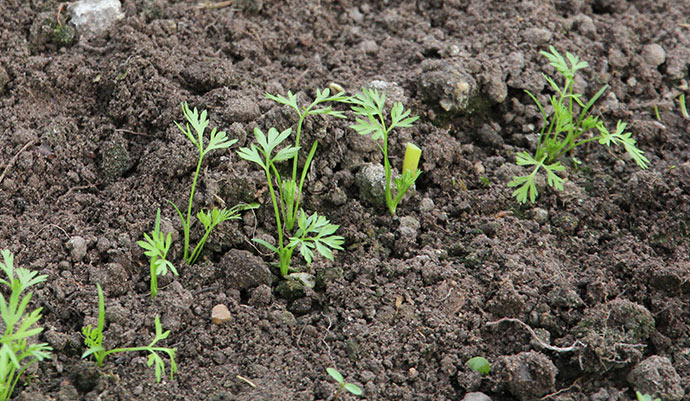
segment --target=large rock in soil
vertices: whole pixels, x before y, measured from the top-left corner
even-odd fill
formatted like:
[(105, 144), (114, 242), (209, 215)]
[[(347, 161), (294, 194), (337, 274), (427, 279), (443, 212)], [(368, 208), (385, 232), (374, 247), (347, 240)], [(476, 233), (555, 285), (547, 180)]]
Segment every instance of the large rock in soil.
[(679, 401), (683, 399), (685, 392), (681, 383), (681, 379), (668, 358), (656, 355), (648, 358), (641, 362), (631, 371), (627, 377), (628, 381), (633, 388), (643, 394), (649, 394), (656, 398), (660, 398), (665, 401)]
[(530, 351), (504, 357), (499, 365), (501, 381), (505, 383), (510, 393), (520, 400), (535, 400), (553, 391), (555, 384), (555, 379), (558, 371), (554, 364), (546, 355), (534, 351)]

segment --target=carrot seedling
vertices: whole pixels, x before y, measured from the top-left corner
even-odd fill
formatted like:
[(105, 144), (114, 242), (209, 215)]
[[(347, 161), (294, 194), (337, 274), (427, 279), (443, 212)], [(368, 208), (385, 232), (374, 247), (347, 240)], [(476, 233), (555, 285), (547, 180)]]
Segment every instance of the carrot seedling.
[[(342, 90), (334, 95), (330, 95), (330, 89), (327, 88), (322, 91), (318, 89), (316, 91), (316, 97), (312, 103), (305, 107), (300, 107), (297, 103), (297, 97), (292, 92), (288, 91), (288, 96), (265, 94), (266, 97), (279, 103), (290, 107), (296, 111), (299, 117), (295, 133), (294, 147), (301, 148), (300, 144), (303, 122), (307, 116), (318, 115), (327, 115), (339, 118), (345, 118), (345, 116), (341, 111), (333, 110), (331, 106), (321, 107), (322, 104), (332, 102), (341, 102), (347, 99)], [(298, 180), (298, 170), (299, 152), (295, 152), (292, 156), (292, 172), (291, 177), (282, 181), (281, 197), (285, 209), (284, 214), (285, 226), (288, 231), (292, 231), (297, 218), (304, 182), (318, 145), (318, 141), (315, 141), (312, 145), (311, 149), (303, 166)]]
[(175, 276), (179, 275), (173, 264), (167, 260), (167, 254), (170, 248), (172, 240), (172, 234), (168, 233), (166, 237), (160, 231), (160, 208), (158, 208), (153, 230), (150, 236), (144, 232), (144, 239), (137, 242), (138, 245), (145, 250), (145, 255), (149, 257), (150, 263), (150, 285), (151, 297), (154, 299), (158, 291), (158, 284), (157, 277), (166, 275), (169, 269)]
[(0, 267), (7, 276), (7, 280), (0, 278), (0, 283), (8, 287), (10, 294), (7, 300), (4, 295), (0, 293), (0, 313), (4, 326), (4, 331), (0, 340), (0, 401), (9, 400), (19, 379), (23, 372), (35, 363), (50, 358), (51, 347), (46, 343), (35, 343), (31, 338), (36, 336), (42, 332), (44, 328), (35, 326), (42, 316), (40, 307), (27, 313), (27, 308), (32, 296), (31, 292), (23, 293), (27, 288), (45, 281), (48, 275), (37, 275), (37, 272), (22, 268), (14, 269), (14, 255), (8, 250), (2, 250), (1, 254), (3, 259), (0, 263)]
[(147, 351), (149, 355), (147, 362), (148, 366), (154, 366), (155, 371), (156, 381), (160, 383), (162, 375), (165, 371), (165, 362), (158, 353), (161, 352), (167, 354), (170, 360), (170, 378), (172, 381), (174, 375), (177, 371), (177, 365), (175, 361), (175, 357), (176, 349), (172, 348), (160, 347), (155, 346), (158, 341), (166, 339), (169, 336), (170, 330), (163, 332), (159, 317), (155, 316), (155, 336), (152, 342), (148, 346), (116, 348), (108, 350), (102, 345), (105, 322), (105, 304), (103, 292), (99, 284), (97, 284), (98, 298), (99, 302), (98, 309), (98, 318), (97, 327), (93, 328), (90, 324), (82, 328), (82, 333), (84, 336), (84, 343), (88, 348), (82, 355), (83, 359), (93, 354), (98, 366), (102, 366), (105, 359), (109, 354), (124, 352), (130, 352)]
[(327, 373), (334, 379), (338, 382), (339, 386), (335, 392), (332, 400), (337, 400), (341, 392), (344, 389), (354, 395), (358, 396), (363, 394), (363, 391), (359, 387), (354, 384), (345, 382), (343, 377), (337, 369), (333, 368), (327, 368)]
[(279, 255), (281, 276), (286, 276), (289, 272), (291, 259), (294, 249), (298, 247), (307, 264), (311, 263), (314, 249), (323, 256), (331, 260), (333, 256), (331, 249), (341, 250), (345, 239), (341, 236), (334, 235), (339, 226), (331, 223), (326, 218), (315, 213), (309, 216), (302, 210), (298, 215), (297, 220), (298, 228), (293, 236), (286, 240), (289, 230), (287, 226), (289, 211), (286, 205), (286, 196), (284, 182), (276, 166), (277, 162), (289, 160), (295, 156), (300, 148), (296, 146), (288, 145), (276, 150), (291, 134), (292, 128), (280, 132), (274, 128), (270, 128), (266, 136), (258, 127), (253, 131), (259, 147), (253, 143), (248, 147), (239, 149), (238, 154), (241, 158), (256, 163), (264, 170), (275, 216), (278, 241), (276, 246), (255, 237), (254, 241), (264, 246), (273, 252)]
[[(199, 113), (196, 107), (192, 111), (186, 102), (181, 106), (187, 122), (184, 126), (176, 122), (177, 126), (197, 148), (199, 152), (199, 157), (192, 183), (186, 216), (181, 211), (173, 202), (168, 201), (176, 210), (183, 225), (184, 237), (184, 260), (190, 265), (196, 262), (206, 241), (213, 229), (222, 222), (240, 218), (239, 211), (256, 208), (258, 204), (242, 205), (237, 205), (229, 209), (224, 209), (203, 210), (197, 213), (197, 218), (204, 226), (205, 234), (193, 249), (190, 248), (190, 236), (192, 205), (197, 182), (204, 156), (213, 150), (225, 149), (236, 143), (236, 139), (228, 139), (225, 131), (218, 132), (215, 126), (211, 131), (208, 144), (204, 147), (204, 132), (209, 124), (206, 109)], [(192, 134), (192, 128), (197, 135)]]
[[(389, 113), (391, 122), (387, 121), (384, 111), (386, 97), (384, 92), (379, 93), (376, 89), (363, 88), (361, 92), (348, 100), (354, 113), (362, 118), (356, 118), (356, 124), (351, 126), (359, 135), (371, 136), (383, 154), (385, 177), (385, 196), (386, 204), (391, 215), (395, 216), (397, 207), (405, 194), (414, 184), (421, 172), (411, 160), (404, 164), (402, 175), (394, 179), (393, 182), (397, 190), (395, 197), (393, 197), (391, 185), (392, 173), (388, 152), (388, 138), (391, 131), (396, 128), (411, 127), (419, 116), (409, 117), (411, 110), (405, 110), (401, 102), (395, 102)], [(416, 145), (408, 144), (405, 157), (416, 157), (418, 162), (421, 151)]]
[[(650, 162), (636, 146), (636, 142), (631, 136), (631, 132), (625, 132), (627, 124), (619, 120), (615, 130), (611, 133), (598, 117), (590, 115), (591, 108), (607, 89), (607, 85), (603, 86), (586, 104), (582, 98), (583, 94), (574, 93), (574, 77), (576, 72), (588, 67), (588, 63), (581, 60), (571, 53), (567, 53), (565, 58), (558, 53), (554, 47), (550, 45), (550, 52), (540, 52), (565, 80), (563, 86), (559, 86), (554, 79), (546, 75), (543, 76), (556, 94), (548, 97), (554, 113), (549, 117), (541, 103), (531, 92), (525, 91), (535, 103), (541, 112), (544, 123), (541, 130), (534, 156), (525, 151), (516, 154), (516, 163), (521, 166), (529, 166), (533, 169), (529, 175), (515, 177), (507, 186), (516, 188), (512, 195), (522, 204), (528, 200), (534, 202), (538, 194), (535, 177), (541, 168), (546, 172), (548, 185), (557, 190), (562, 190), (564, 180), (557, 173), (565, 170), (559, 159), (566, 154), (572, 154), (576, 147), (595, 141), (603, 145), (622, 145), (634, 161), (644, 170)], [(590, 132), (599, 132), (587, 137), (583, 136)]]

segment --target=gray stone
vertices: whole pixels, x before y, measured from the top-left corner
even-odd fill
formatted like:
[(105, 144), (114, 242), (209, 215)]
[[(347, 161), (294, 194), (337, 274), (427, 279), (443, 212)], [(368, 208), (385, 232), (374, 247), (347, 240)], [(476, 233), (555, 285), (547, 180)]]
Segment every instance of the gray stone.
[(627, 380), (633, 388), (643, 394), (649, 394), (656, 398), (660, 398), (665, 401), (679, 401), (683, 399), (685, 392), (679, 375), (668, 358), (662, 356), (654, 355), (640, 362), (627, 376)]
[(232, 249), (223, 256), (219, 262), (219, 270), (224, 276), (226, 285), (237, 290), (247, 290), (263, 284), (270, 286), (273, 280), (273, 275), (262, 259), (247, 251), (243, 250)]
[(466, 394), (462, 401), (492, 401), (492, 399), (487, 395), (481, 392), (472, 392)]
[(432, 211), (435, 207), (435, 205), (434, 201), (430, 198), (423, 198), (420, 202), (420, 211), (424, 212), (428, 212)]
[(362, 199), (377, 207), (385, 207), (385, 170), (383, 166), (379, 164), (373, 164), (369, 163), (364, 165), (356, 175), (356, 183), (359, 188)]
[(555, 379), (558, 372), (552, 361), (545, 355), (538, 352), (530, 351), (510, 356), (504, 357), (502, 363), (502, 368), (500, 372), (501, 379), (506, 383), (510, 392), (517, 398), (521, 400), (532, 400), (537, 399), (553, 391), (555, 384)]
[(361, 42), (360, 46), (361, 48), (366, 54), (371, 55), (375, 55), (378, 51), (378, 45), (375, 41), (371, 40), (365, 40)]
[(526, 30), (523, 34), (524, 40), (537, 46), (541, 46), (547, 44), (551, 41), (553, 35), (551, 31), (546, 29), (534, 27)]
[(69, 239), (66, 246), (69, 250), (74, 261), (78, 262), (83, 260), (86, 255), (87, 251), (87, 244), (84, 238), (80, 236), (74, 236)]
[(648, 44), (643, 47), (641, 55), (646, 64), (647, 64), (651, 67), (656, 68), (665, 62), (666, 58), (666, 52), (659, 44), (653, 43), (652, 44)]
[(69, 5), (69, 9), (71, 17), (71, 22), (84, 37), (90, 37), (95, 36), (108, 28), (114, 22), (125, 17), (121, 10), (121, 5), (119, 0), (80, 0)]
[(440, 108), (443, 112), (451, 114), (466, 113), (472, 113), (480, 101), (478, 84), (474, 77), (466, 71), (462, 65), (444, 60), (440, 62), (434, 60), (424, 64), (422, 73), (420, 79), (420, 86), (423, 98), (426, 103), (435, 108)]

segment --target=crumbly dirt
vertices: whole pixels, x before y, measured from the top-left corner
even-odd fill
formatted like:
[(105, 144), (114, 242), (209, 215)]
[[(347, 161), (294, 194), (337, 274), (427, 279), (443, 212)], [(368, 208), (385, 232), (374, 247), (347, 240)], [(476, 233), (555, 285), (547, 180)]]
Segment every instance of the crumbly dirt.
[[(196, 1), (148, 0), (121, 2), (125, 17), (93, 39), (74, 37), (62, 2), (50, 0), (3, 0), (0, 4), (0, 169), (0, 248), (14, 251), (17, 264), (48, 274), (48, 281), (35, 289), (31, 305), (43, 307), (41, 341), (53, 346), (53, 358), (29, 370), (14, 396), (23, 400), (329, 400), (336, 386), (324, 369), (333, 365), (370, 400), (461, 400), (469, 392), (483, 392), (494, 400), (633, 400), (636, 383), (625, 379), (640, 362), (652, 356), (666, 357), (668, 389), (690, 400), (690, 265), (688, 233), (690, 210), (690, 121), (682, 117), (676, 98), (688, 89), (690, 57), (690, 2), (670, 0), (554, 1), (427, 0), (407, 1), (284, 1), (238, 0), (221, 8), (199, 7)], [(333, 262), (318, 258), (309, 268), (296, 256), (294, 265), (317, 276), (317, 286), (296, 294), (287, 290), (265, 249), (254, 247), (251, 237), (269, 238), (275, 230), (262, 172), (237, 156), (235, 148), (249, 145), (254, 127), (284, 129), (297, 122), (289, 109), (264, 98), (264, 93), (297, 93), (301, 102), (311, 102), (317, 89), (336, 83), (352, 93), (376, 80), (421, 118), (414, 127), (392, 134), (390, 148), (392, 163), (399, 166), (406, 141), (423, 146), (422, 177), (393, 218), (364, 200), (355, 178), (364, 164), (382, 162), (376, 146), (349, 128), (350, 121), (316, 117), (305, 122), (303, 143), (321, 142), (306, 186), (304, 207), (340, 224), (346, 250), (337, 252)], [(535, 204), (519, 205), (506, 185), (517, 171), (515, 152), (533, 148), (541, 120), (525, 89), (544, 97), (550, 93), (540, 73), (553, 73), (539, 52), (551, 46), (577, 54), (591, 66), (578, 77), (578, 88), (590, 96), (606, 83), (611, 87), (594, 109), (612, 128), (618, 119), (626, 121), (652, 166), (644, 171), (620, 153), (595, 145), (577, 152), (581, 167), (568, 170), (565, 191), (543, 190)], [(181, 102), (207, 109), (212, 123), (240, 141), (230, 150), (212, 152), (204, 161), (194, 210), (259, 200), (262, 208), (216, 228), (196, 266), (182, 263), (181, 226), (168, 200), (185, 206), (196, 162), (195, 149), (172, 122), (182, 120)], [(96, 320), (98, 282), (107, 296), (106, 344), (111, 347), (144, 345), (152, 340), (155, 315), (171, 333), (165, 344), (176, 348), (180, 373), (158, 385), (143, 353), (112, 355), (101, 368), (79, 357), (84, 350), (80, 328)], [(148, 262), (136, 242), (152, 228), (157, 207), (162, 209), (163, 225), (176, 233), (171, 258), (182, 274), (161, 279), (161, 291), (153, 302), (149, 295)], [(483, 378), (466, 367), (467, 360), (480, 354), (492, 362), (492, 372)], [(211, 308), (225, 303), (232, 319), (220, 326), (211, 322)], [(469, 98), (446, 86), (464, 79)], [(195, 224), (191, 235), (198, 240), (202, 230)]]

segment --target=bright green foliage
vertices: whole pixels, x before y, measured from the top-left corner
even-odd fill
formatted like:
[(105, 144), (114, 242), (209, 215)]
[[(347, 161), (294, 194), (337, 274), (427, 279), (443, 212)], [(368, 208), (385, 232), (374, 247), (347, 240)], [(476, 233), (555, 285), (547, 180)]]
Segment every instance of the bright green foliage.
[(236, 139), (229, 140), (224, 131), (217, 132), (217, 127), (212, 129), (208, 144), (204, 147), (204, 132), (209, 124), (206, 109), (199, 113), (196, 107), (192, 111), (185, 102), (181, 107), (188, 122), (184, 126), (176, 122), (177, 126), (197, 148), (199, 152), (199, 157), (191, 188), (186, 217), (173, 202), (168, 201), (176, 210), (183, 225), (184, 237), (184, 260), (190, 265), (196, 262), (207, 239), (214, 227), (224, 221), (240, 218), (239, 211), (258, 207), (258, 205), (238, 205), (230, 209), (203, 211), (197, 212), (197, 217), (204, 226), (206, 232), (194, 249), (190, 249), (190, 236), (192, 205), (197, 181), (204, 156), (213, 150), (224, 149), (236, 143)]
[(397, 191), (395, 198), (392, 194), (391, 185), (392, 172), (388, 154), (388, 137), (392, 129), (410, 127), (419, 117), (409, 117), (411, 110), (405, 110), (401, 102), (395, 102), (389, 113), (391, 121), (387, 122), (384, 110), (386, 97), (384, 92), (379, 93), (376, 89), (363, 88), (361, 92), (348, 100), (352, 104), (351, 108), (356, 115), (362, 117), (356, 119), (356, 124), (350, 126), (360, 135), (371, 136), (383, 154), (385, 175), (385, 199), (390, 214), (394, 216), (398, 205), (407, 191), (415, 182), (421, 173), (417, 168), (415, 171), (407, 170), (393, 181)]
[(45, 281), (47, 277), (46, 275), (37, 275), (37, 272), (22, 268), (14, 269), (14, 255), (8, 250), (2, 250), (1, 254), (3, 259), (0, 265), (8, 280), (0, 279), (0, 283), (6, 286), (10, 293), (8, 300), (0, 292), (0, 313), (4, 326), (4, 331), (0, 340), (0, 401), (9, 400), (22, 373), (29, 367), (39, 361), (50, 358), (50, 352), (52, 348), (45, 343), (34, 344), (29, 338), (36, 336), (43, 331), (43, 327), (32, 327), (40, 320), (42, 307), (27, 313), (27, 308), (32, 296), (31, 292), (23, 294), (25, 290), (32, 286)]
[(150, 288), (152, 299), (157, 295), (158, 287), (157, 277), (166, 275), (169, 269), (175, 275), (179, 274), (172, 263), (166, 259), (172, 240), (172, 234), (168, 233), (167, 237), (160, 232), (160, 207), (157, 211), (154, 228), (150, 236), (144, 232), (144, 239), (137, 242), (138, 245), (145, 250), (144, 254), (150, 258)]
[[(323, 107), (316, 107), (325, 103), (334, 102), (341, 102), (347, 99), (342, 91), (332, 96), (329, 89), (320, 90), (316, 89), (316, 97), (312, 103), (305, 107), (300, 107), (297, 102), (297, 97), (292, 92), (288, 91), (288, 97), (266, 93), (266, 97), (279, 103), (290, 107), (296, 111), (299, 117), (296, 129), (294, 145), (295, 148), (300, 148), (300, 142), (302, 126), (306, 117), (312, 115), (327, 115), (339, 118), (345, 118), (345, 116), (341, 111), (333, 110), (331, 106)], [(283, 199), (285, 210), (285, 226), (288, 231), (292, 231), (297, 217), (304, 181), (319, 142), (315, 141), (307, 157), (306, 162), (302, 168), (298, 183), (297, 178), (299, 153), (297, 152), (292, 156), (293, 162), (291, 177), (283, 180)]]
[(116, 348), (108, 350), (102, 346), (105, 318), (105, 304), (103, 292), (99, 284), (97, 284), (99, 302), (98, 311), (98, 320), (97, 327), (93, 329), (91, 325), (82, 328), (82, 332), (85, 337), (84, 343), (88, 348), (82, 355), (83, 359), (93, 354), (98, 366), (102, 366), (105, 359), (110, 354), (122, 352), (130, 352), (147, 351), (149, 354), (147, 365), (154, 366), (157, 383), (161, 381), (162, 375), (165, 371), (165, 362), (158, 353), (161, 352), (167, 354), (170, 360), (170, 378), (172, 381), (174, 375), (177, 371), (177, 365), (175, 359), (176, 348), (156, 347), (155, 345), (158, 341), (166, 339), (169, 336), (170, 330), (163, 332), (159, 317), (155, 316), (155, 336), (152, 342), (148, 346)]
[[(544, 122), (534, 156), (524, 151), (516, 154), (517, 165), (532, 167), (532, 172), (525, 176), (515, 177), (508, 185), (516, 188), (513, 194), (520, 203), (525, 203), (529, 197), (530, 202), (534, 202), (538, 194), (535, 178), (539, 170), (543, 169), (547, 175), (547, 184), (556, 190), (563, 190), (563, 180), (556, 173), (565, 169), (558, 160), (567, 153), (571, 154), (576, 147), (596, 140), (603, 145), (622, 145), (634, 161), (642, 168), (647, 168), (649, 161), (636, 146), (636, 142), (631, 136), (631, 132), (625, 132), (626, 123), (618, 121), (615, 132), (610, 132), (598, 117), (590, 115), (591, 108), (609, 86), (604, 86), (585, 104), (583, 95), (574, 93), (574, 77), (577, 71), (588, 67), (587, 63), (570, 53), (564, 58), (550, 45), (550, 52), (540, 52), (565, 80), (562, 88), (551, 77), (544, 75), (546, 81), (557, 94), (548, 97), (554, 113), (549, 118), (543, 106), (533, 94), (526, 90), (541, 112)], [(592, 133), (586, 137), (586, 133)]]
[(274, 246), (260, 239), (253, 240), (279, 255), (281, 275), (286, 276), (289, 271), (290, 262), (294, 249), (298, 246), (307, 264), (311, 263), (314, 249), (325, 257), (331, 259), (333, 258), (331, 249), (342, 249), (343, 237), (333, 235), (339, 226), (331, 224), (326, 218), (315, 213), (307, 218), (305, 211), (300, 211), (298, 218), (298, 229), (286, 246), (284, 238), (289, 230), (286, 223), (290, 210), (286, 205), (289, 194), (286, 194), (286, 187), (295, 190), (294, 186), (286, 186), (275, 163), (293, 158), (299, 152), (299, 147), (288, 145), (276, 150), (292, 133), (291, 127), (281, 132), (271, 127), (266, 135), (258, 127), (253, 131), (259, 147), (252, 143), (249, 148), (240, 148), (238, 154), (241, 158), (255, 163), (262, 167), (266, 176), (269, 192), (272, 200), (278, 234), (278, 245)]
[(483, 375), (488, 375), (491, 369), (490, 364), (486, 358), (478, 356), (472, 358), (468, 360), (467, 365), (473, 370)]
[(645, 394), (644, 395), (642, 394), (638, 391), (636, 391), (636, 397), (638, 401), (662, 401), (661, 398), (657, 398), (653, 399), (651, 395)]
[(363, 394), (363, 391), (359, 387), (354, 384), (345, 382), (343, 377), (337, 369), (333, 368), (327, 368), (327, 373), (334, 379), (338, 382), (339, 386), (334, 395), (333, 400), (337, 400), (341, 392), (344, 389), (354, 395), (358, 396)]

